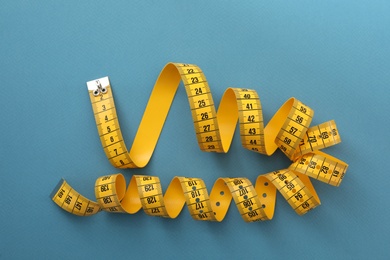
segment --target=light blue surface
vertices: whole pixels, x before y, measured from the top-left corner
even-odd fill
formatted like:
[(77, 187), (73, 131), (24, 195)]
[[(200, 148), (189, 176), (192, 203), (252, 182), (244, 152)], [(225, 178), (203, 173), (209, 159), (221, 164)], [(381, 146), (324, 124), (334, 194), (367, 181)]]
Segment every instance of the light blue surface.
[[(0, 31), (1, 121), (0, 170), (2, 178), (0, 221), (0, 259), (39, 258), (164, 258), (246, 258), (255, 259), (312, 258), (323, 259), (360, 258), (383, 259), (390, 255), (389, 192), (390, 178), (388, 173), (390, 53), (390, 2), (385, 0), (357, 1), (183, 1), (88, 1), (0, 1)], [(321, 206), (302, 217), (298, 216), (279, 194), (274, 220), (262, 223), (244, 223), (235, 207), (231, 207), (224, 221), (218, 224), (193, 221), (185, 208), (176, 220), (149, 217), (142, 212), (132, 215), (118, 215), (103, 213), (87, 218), (76, 217), (63, 211), (49, 199), (49, 194), (63, 176), (76, 190), (93, 199), (93, 185), (98, 176), (119, 172), (109, 164), (100, 145), (85, 82), (108, 75), (111, 79), (120, 120), (126, 143), (130, 146), (155, 81), (161, 69), (169, 61), (193, 63), (203, 68), (217, 105), (225, 89), (230, 86), (256, 89), (260, 96), (267, 122), (285, 99), (295, 96), (315, 110), (314, 125), (334, 118), (344, 142), (326, 151), (349, 163), (350, 167), (341, 186), (337, 188), (313, 180), (322, 202)], [(229, 154), (202, 153), (197, 146), (185, 93), (182, 85), (178, 91), (150, 164), (144, 169), (122, 170), (128, 181), (134, 173), (160, 176), (164, 190), (175, 175), (202, 177), (210, 190), (218, 176), (244, 176), (254, 182), (258, 174), (287, 167), (290, 161), (279, 151), (271, 157), (254, 154), (241, 148), (237, 132)]]

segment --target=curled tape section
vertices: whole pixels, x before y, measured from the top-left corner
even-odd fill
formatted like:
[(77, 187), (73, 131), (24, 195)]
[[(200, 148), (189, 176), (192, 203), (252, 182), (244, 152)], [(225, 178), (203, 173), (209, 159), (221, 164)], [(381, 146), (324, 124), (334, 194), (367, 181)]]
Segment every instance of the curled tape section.
[(192, 218), (199, 220), (222, 221), (226, 214), (232, 198), (244, 220), (248, 222), (268, 220), (273, 218), (276, 200), (277, 189), (298, 214), (303, 215), (320, 204), (320, 200), (310, 181), (309, 177), (322, 181), (334, 186), (339, 186), (348, 167), (346, 163), (318, 150), (342, 142), (334, 120), (309, 128), (314, 114), (312, 109), (295, 98), (291, 98), (284, 103), (264, 128), (260, 99), (255, 90), (248, 89), (228, 88), (222, 98), (217, 113), (206, 78), (197, 65), (169, 63), (162, 70), (152, 92), (130, 151), (128, 151), (122, 136), (108, 77), (87, 82), (91, 102), (98, 131), (103, 148), (111, 164), (118, 168), (135, 168), (144, 167), (149, 161), (152, 155), (180, 81), (184, 83), (191, 111), (198, 144), (202, 151), (226, 153), (229, 149), (238, 120), (243, 148), (269, 156), (278, 148), (294, 162), (286, 169), (261, 175), (257, 178), (255, 187), (247, 178), (219, 178), (215, 183), (209, 195), (203, 180), (198, 178), (176, 177), (172, 180), (164, 196), (158, 177), (134, 175), (127, 189), (125, 178), (121, 173), (98, 178), (95, 185), (95, 193), (97, 202), (87, 199), (71, 188), (65, 180), (60, 181), (51, 196), (52, 200), (65, 210), (76, 215), (87, 216), (103, 211), (134, 214), (142, 208), (147, 215), (176, 218), (186, 203)]
[(276, 190), (278, 190), (297, 214), (302, 215), (320, 204), (320, 200), (308, 176), (335, 186), (339, 186), (349, 165), (333, 157), (318, 151), (306, 155), (286, 169), (261, 175), (257, 178), (255, 186), (246, 178), (219, 178), (215, 183), (209, 195), (203, 179), (198, 178), (176, 177), (171, 181), (164, 196), (159, 178), (155, 176), (133, 175), (129, 185), (126, 189), (126, 180), (122, 174), (115, 174), (101, 177), (96, 180), (95, 189), (96, 202), (87, 199), (71, 188), (66, 181), (62, 180), (52, 195), (53, 201), (68, 212), (81, 216), (87, 216), (95, 214), (102, 210), (113, 213), (123, 213), (134, 214), (142, 208), (147, 215), (171, 218), (176, 218), (186, 203), (191, 216), (196, 220), (223, 221), (232, 199), (245, 222), (251, 222), (269, 220), (273, 218), (276, 201)]

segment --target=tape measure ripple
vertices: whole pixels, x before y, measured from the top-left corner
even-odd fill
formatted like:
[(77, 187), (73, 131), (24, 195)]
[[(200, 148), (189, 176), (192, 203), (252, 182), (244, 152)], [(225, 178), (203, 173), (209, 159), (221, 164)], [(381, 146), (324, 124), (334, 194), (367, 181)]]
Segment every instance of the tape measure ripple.
[(198, 178), (174, 177), (164, 196), (158, 177), (134, 175), (127, 190), (125, 179), (122, 174), (109, 175), (97, 179), (95, 186), (96, 202), (87, 199), (71, 188), (65, 180), (60, 181), (51, 196), (54, 202), (67, 211), (76, 215), (86, 216), (95, 214), (103, 210), (111, 212), (136, 213), (142, 208), (149, 215), (174, 218), (179, 214), (186, 203), (192, 217), (199, 220), (222, 221), (226, 214), (232, 198), (244, 220), (248, 222), (268, 220), (273, 217), (276, 199), (276, 188), (280, 192), (296, 212), (301, 215), (321, 204), (319, 198), (308, 176), (335, 186), (339, 186), (348, 167), (347, 163), (317, 150), (337, 144), (341, 141), (335, 122), (331, 121), (309, 128), (314, 113), (312, 109), (295, 98), (290, 98), (275, 114), (264, 129), (264, 125), (260, 100), (255, 90), (230, 88), (225, 91), (217, 114), (206, 78), (197, 65), (169, 63), (161, 72), (150, 97), (130, 152), (128, 152), (121, 133), (111, 88), (108, 77), (95, 80), (87, 83), (92, 106), (101, 142), (109, 161), (117, 168), (131, 168), (144, 167), (150, 160), (180, 81), (184, 82), (190, 106), (198, 143), (201, 150), (211, 152), (228, 152), (238, 119), (242, 145), (249, 150), (270, 155), (279, 147), (293, 162), (289, 168), (262, 175), (257, 178), (255, 187), (247, 178), (219, 178), (215, 183), (209, 196), (204, 181)]

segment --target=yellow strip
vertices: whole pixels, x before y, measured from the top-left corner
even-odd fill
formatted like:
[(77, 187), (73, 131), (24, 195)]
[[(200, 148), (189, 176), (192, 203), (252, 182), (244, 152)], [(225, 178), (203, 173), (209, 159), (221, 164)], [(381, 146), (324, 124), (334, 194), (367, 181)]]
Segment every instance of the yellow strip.
[(289, 168), (261, 175), (257, 178), (255, 187), (247, 178), (221, 178), (216, 181), (209, 196), (204, 181), (198, 178), (174, 177), (164, 196), (158, 177), (133, 175), (128, 188), (122, 174), (116, 174), (98, 178), (95, 185), (95, 192), (97, 203), (82, 196), (74, 190), (63, 180), (54, 191), (52, 197), (53, 201), (68, 212), (82, 216), (95, 214), (102, 210), (112, 212), (134, 214), (142, 208), (147, 215), (176, 218), (186, 203), (192, 218), (199, 220), (222, 221), (226, 214), (232, 198), (244, 220), (248, 222), (273, 219), (277, 189), (296, 212), (301, 215), (321, 204), (308, 176), (335, 186), (339, 186), (348, 167), (345, 163), (318, 150), (336, 144), (341, 141), (335, 122), (331, 121), (309, 128), (314, 113), (312, 109), (295, 98), (288, 99), (274, 115), (268, 124), (264, 127), (261, 103), (255, 90), (247, 89), (227, 88), (222, 99), (217, 113), (205, 75), (198, 66), (189, 64), (168, 63), (161, 72), (152, 92), (130, 151), (127, 150), (120, 128), (111, 87), (107, 76), (87, 83), (89, 93), (98, 131), (103, 148), (111, 164), (119, 168), (134, 168), (146, 166), (152, 155), (180, 81), (184, 83), (192, 115), (195, 131), (200, 149), (209, 152), (228, 152), (238, 120), (242, 145), (247, 149), (270, 156), (279, 147), (293, 162)]

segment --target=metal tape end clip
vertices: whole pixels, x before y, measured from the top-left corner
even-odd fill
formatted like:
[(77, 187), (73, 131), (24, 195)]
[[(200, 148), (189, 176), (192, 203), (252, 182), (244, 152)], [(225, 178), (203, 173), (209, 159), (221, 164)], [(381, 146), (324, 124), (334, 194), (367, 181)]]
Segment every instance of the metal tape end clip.
[(107, 86), (109, 86), (110, 85), (108, 77), (104, 77), (102, 78), (101, 78), (90, 81), (87, 82), (87, 87), (89, 91), (92, 91), (94, 96), (102, 95), (103, 94), (107, 93)]

